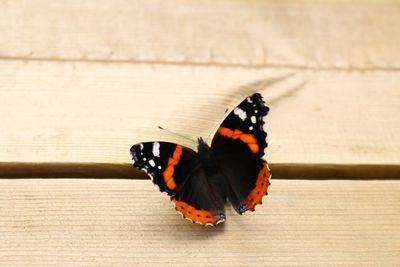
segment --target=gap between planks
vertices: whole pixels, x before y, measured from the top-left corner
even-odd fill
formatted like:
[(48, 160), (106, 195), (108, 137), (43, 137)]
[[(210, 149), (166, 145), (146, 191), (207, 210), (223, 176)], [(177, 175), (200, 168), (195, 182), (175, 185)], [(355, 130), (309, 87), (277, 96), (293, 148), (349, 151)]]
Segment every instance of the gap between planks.
[[(133, 168), (131, 164), (93, 163), (24, 163), (4, 162), (0, 164), (0, 178), (19, 178), (23, 179), (28, 178), (97, 178), (102, 179), (106, 178), (119, 179), (149, 179), (148, 175), (144, 172)], [(332, 179), (339, 180), (362, 180), (389, 179), (391, 180), (400, 179), (400, 165), (364, 164), (296, 164), (274, 163), (270, 165), (274, 179), (297, 179), (320, 180), (328, 180)]]

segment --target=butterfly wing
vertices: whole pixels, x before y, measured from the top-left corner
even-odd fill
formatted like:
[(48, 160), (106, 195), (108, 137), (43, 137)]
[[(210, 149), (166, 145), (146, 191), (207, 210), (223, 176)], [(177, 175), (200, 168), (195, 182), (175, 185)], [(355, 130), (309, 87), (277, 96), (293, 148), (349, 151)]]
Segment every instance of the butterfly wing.
[(269, 108), (264, 103), (261, 94), (256, 93), (244, 100), (231, 112), (228, 115), (222, 123), (213, 139), (211, 147), (212, 149), (221, 153), (239, 155), (260, 158), (264, 155), (264, 150), (267, 146), (266, 137), (268, 136), (264, 130), (264, 123), (263, 118), (267, 115)]
[(224, 209), (224, 202), (212, 191), (204, 171), (197, 162), (197, 153), (190, 149), (173, 143), (163, 142), (147, 142), (134, 145), (130, 150), (134, 162), (133, 166), (146, 171), (152, 179), (153, 183), (157, 185), (161, 192), (165, 192), (169, 195), (177, 211), (181, 213), (186, 218), (204, 225), (214, 225), (225, 220)]
[(228, 197), (236, 211), (241, 214), (248, 210), (254, 210), (254, 207), (261, 202), (262, 197), (267, 193), (267, 189), (269, 185), (270, 171), (267, 164), (262, 158), (264, 155), (264, 150), (267, 146), (266, 138), (267, 134), (264, 130), (264, 118), (270, 109), (265, 105), (261, 94), (255, 93), (244, 100), (229, 114), (222, 123), (212, 141), (211, 147), (215, 154), (222, 172), (228, 182)]
[(262, 203), (263, 196), (267, 194), (267, 190), (270, 183), (269, 181), (271, 176), (268, 164), (263, 160), (249, 159), (239, 158), (219, 157), (220, 165), (220, 169), (226, 178), (228, 186), (227, 191), (227, 195), (234, 209), (240, 214), (241, 214), (249, 210), (254, 211), (255, 206)]
[(219, 181), (222, 179), (207, 176), (203, 168), (199, 166), (192, 173), (188, 178), (186, 183), (182, 190), (175, 195), (172, 200), (175, 205), (176, 210), (182, 214), (186, 218), (194, 222), (204, 225), (215, 225), (225, 220), (225, 200), (221, 195), (214, 191), (215, 186), (211, 186), (212, 181)]
[(143, 170), (152, 178), (153, 183), (157, 185), (161, 192), (166, 192), (169, 196), (174, 196), (184, 184), (187, 177), (194, 167), (196, 161), (197, 153), (190, 149), (173, 143), (165, 142), (147, 142), (143, 143), (140, 143), (133, 146), (130, 151), (134, 162), (133, 166)]

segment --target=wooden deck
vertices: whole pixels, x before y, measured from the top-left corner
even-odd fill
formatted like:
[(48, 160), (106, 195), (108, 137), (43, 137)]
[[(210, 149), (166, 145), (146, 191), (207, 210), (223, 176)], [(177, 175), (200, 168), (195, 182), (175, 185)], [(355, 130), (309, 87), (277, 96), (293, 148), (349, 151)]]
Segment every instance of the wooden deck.
[[(0, 200), (0, 266), (304, 266), (309, 265), (398, 266), (400, 262), (400, 99), (400, 3), (396, 1), (257, 1), (102, 1), (0, 1)], [(215, 228), (193, 225), (178, 216), (169, 201), (144, 175), (130, 168), (129, 146), (140, 141), (167, 140), (193, 147), (192, 143), (156, 129), (158, 124), (192, 138), (208, 136), (222, 119), (227, 108), (232, 108), (243, 98), (255, 91), (261, 92), (271, 109), (266, 122), (269, 146), (265, 154), (272, 167), (273, 179), (269, 195), (255, 213), (238, 216), (228, 207), (228, 221)]]

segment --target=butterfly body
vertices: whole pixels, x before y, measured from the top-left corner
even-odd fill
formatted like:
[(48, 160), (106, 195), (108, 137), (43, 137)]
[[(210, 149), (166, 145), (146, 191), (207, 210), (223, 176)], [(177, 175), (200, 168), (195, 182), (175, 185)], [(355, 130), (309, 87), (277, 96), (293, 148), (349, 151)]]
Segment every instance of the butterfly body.
[(201, 166), (202, 164), (202, 166), (207, 174), (211, 175), (218, 171), (218, 165), (216, 162), (215, 156), (210, 146), (205, 142), (203, 140), (200, 136), (198, 139), (198, 161)]
[(263, 118), (269, 110), (265, 105), (260, 94), (254, 94), (243, 101), (228, 115), (219, 128), (210, 146), (200, 137), (198, 141), (197, 153), (191, 149), (177, 144), (165, 142), (149, 142), (136, 144), (131, 149), (135, 167), (145, 170), (162, 192), (166, 192), (170, 197), (176, 209), (186, 218), (203, 225), (215, 225), (225, 220), (225, 205), (228, 199), (239, 215), (249, 210), (254, 212), (254, 207), (261, 202), (262, 197), (266, 194), (269, 184), (270, 172), (267, 164), (263, 157), (266, 146), (266, 134), (263, 128), (264, 123)]

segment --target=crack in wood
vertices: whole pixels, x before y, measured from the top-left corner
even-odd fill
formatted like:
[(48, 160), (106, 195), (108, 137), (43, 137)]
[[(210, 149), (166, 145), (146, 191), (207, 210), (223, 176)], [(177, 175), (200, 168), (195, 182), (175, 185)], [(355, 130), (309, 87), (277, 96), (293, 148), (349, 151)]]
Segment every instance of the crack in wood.
[(94, 63), (109, 64), (138, 64), (161, 65), (184, 66), (193, 66), (216, 67), (241, 68), (246, 69), (266, 69), (270, 68), (275, 69), (293, 69), (300, 70), (323, 71), (355, 71), (364, 72), (379, 71), (396, 72), (400, 71), (400, 66), (374, 66), (370, 67), (362, 66), (352, 66), (348, 67), (340, 66), (318, 66), (294, 64), (265, 63), (261, 64), (253, 64), (255, 63), (247, 64), (239, 63), (217, 62), (213, 61), (201, 62), (190, 61), (156, 60), (123, 59), (113, 59), (91, 58), (62, 58), (40, 57), (12, 56), (6, 56), (0, 56), (0, 60), (19, 61), (33, 61), (56, 62)]
[[(54, 163), (24, 163), (2, 162), (0, 165), (0, 178), (68, 178), (91, 179), (149, 179), (145, 172), (136, 169), (127, 163), (116, 164), (110, 163), (70, 163), (66, 162)], [(270, 163), (271, 171), (273, 175), (273, 179), (293, 179), (316, 180), (380, 180), (384, 179), (391, 180), (396, 180), (400, 179), (400, 165), (359, 164), (303, 164), (295, 163)]]

